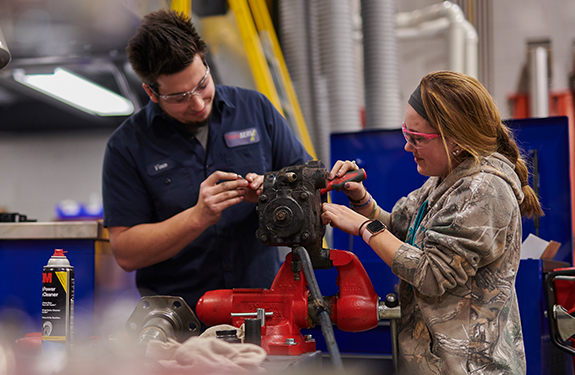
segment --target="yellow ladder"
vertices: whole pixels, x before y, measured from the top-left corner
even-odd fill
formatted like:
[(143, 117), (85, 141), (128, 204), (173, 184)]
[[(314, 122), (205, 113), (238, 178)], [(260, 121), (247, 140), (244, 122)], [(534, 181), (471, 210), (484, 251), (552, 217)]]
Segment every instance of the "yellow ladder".
[(284, 116), (310, 155), (316, 160), (317, 157), (296, 96), (270, 16), (265, 0), (248, 0), (232, 0), (228, 0), (229, 6), (235, 16), (246, 51), (254, 80), (257, 90), (266, 95), (279, 112)]
[(191, 5), (192, 7), (191, 1), (193, 0), (171, 0), (170, 3), (170, 8), (173, 10), (183, 14), (188, 17), (191, 17)]

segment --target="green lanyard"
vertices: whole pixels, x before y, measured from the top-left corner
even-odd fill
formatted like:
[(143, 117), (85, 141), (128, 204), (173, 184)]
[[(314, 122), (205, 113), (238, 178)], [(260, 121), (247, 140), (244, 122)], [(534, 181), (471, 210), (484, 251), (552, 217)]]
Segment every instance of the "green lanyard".
[(412, 227), (409, 228), (407, 237), (406, 241), (409, 245), (413, 245), (417, 246), (414, 243), (416, 234), (422, 220), (425, 215), (425, 213), (427, 206), (428, 203), (426, 199), (426, 201), (424, 201), (420, 207), (414, 223)]

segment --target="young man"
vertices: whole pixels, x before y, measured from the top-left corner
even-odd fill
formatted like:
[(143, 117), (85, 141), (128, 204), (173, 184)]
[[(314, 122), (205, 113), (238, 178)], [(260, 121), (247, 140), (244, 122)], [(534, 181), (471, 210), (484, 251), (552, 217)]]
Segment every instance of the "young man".
[(193, 309), (205, 291), (224, 288), (269, 288), (280, 266), (276, 249), (262, 245), (255, 235), (258, 226), (257, 203), (257, 190), (263, 184), (263, 174), (286, 166), (303, 164), (311, 158), (289, 128), (285, 120), (266, 98), (255, 91), (214, 84), (206, 59), (207, 47), (195, 30), (189, 18), (172, 11), (160, 10), (147, 14), (127, 47), (128, 59), (150, 98), (148, 105), (125, 121), (109, 139), (105, 154), (103, 172), (104, 224), (108, 228), (112, 250), (120, 266), (127, 271), (137, 270), (136, 283), (142, 295), (181, 295)]

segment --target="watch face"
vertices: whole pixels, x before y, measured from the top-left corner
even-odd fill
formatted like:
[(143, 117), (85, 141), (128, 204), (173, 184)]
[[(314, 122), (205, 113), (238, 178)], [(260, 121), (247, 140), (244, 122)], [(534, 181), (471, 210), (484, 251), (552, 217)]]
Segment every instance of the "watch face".
[(378, 220), (375, 220), (367, 224), (366, 229), (373, 234), (377, 233), (386, 229), (386, 227), (382, 222)]

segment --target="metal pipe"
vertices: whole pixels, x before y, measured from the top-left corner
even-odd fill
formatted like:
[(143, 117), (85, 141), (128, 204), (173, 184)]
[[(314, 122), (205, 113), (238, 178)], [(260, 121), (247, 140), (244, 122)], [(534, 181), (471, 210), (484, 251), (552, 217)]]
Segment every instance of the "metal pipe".
[(319, 47), (322, 71), (327, 81), (327, 98), (329, 102), (331, 132), (352, 131), (361, 130), (360, 108), (358, 96), (358, 81), (361, 76), (355, 58), (353, 43), (353, 30), (351, 16), (351, 6), (349, 0), (315, 0), (317, 8)]
[(400, 96), (399, 71), (399, 65), (395, 21), (395, 8), (393, 0), (384, 0), (380, 1), (362, 0), (361, 5), (363, 40), (364, 68), (365, 103), (365, 120), (366, 128), (399, 128), (403, 115), (403, 107)]
[(478, 77), (479, 65), (478, 49), (479, 41), (478, 34), (475, 28), (471, 23), (466, 20), (461, 23), (464, 33), (465, 55), (465, 61), (464, 66), (465, 68), (464, 73), (476, 78)]
[(323, 308), (324, 302), (313, 269), (309, 255), (306, 249), (300, 246), (294, 249), (294, 253), (301, 259), (302, 266), (310, 291), (313, 300), (312, 302), (316, 310), (320, 310), (317, 314), (320, 320), (323, 335), (334, 367), (339, 370), (343, 369), (342, 359), (336, 342), (331, 319), (327, 310)]
[[(476, 29), (465, 18), (464, 14), (459, 6), (448, 1), (444, 1), (442, 4), (437, 4), (410, 12), (397, 13), (396, 18), (396, 23), (398, 30), (398, 39), (412, 39), (430, 36), (434, 36), (442, 33), (446, 35), (448, 44), (448, 51), (449, 69), (467, 74), (473, 77), (477, 77), (478, 73), (478, 39)], [(440, 22), (441, 18), (446, 21)]]
[(278, 1), (278, 12), (280, 20), (279, 25), (279, 32), (281, 39), (281, 46), (284, 57), (298, 100), (301, 109), (311, 137), (315, 140), (315, 126), (309, 126), (313, 124), (313, 113), (312, 82), (310, 79), (311, 75), (308, 62), (309, 57), (307, 51), (309, 42), (308, 33), (308, 25), (306, 15), (306, 7), (305, 0)]
[(549, 69), (548, 64), (548, 50), (543, 46), (537, 46), (531, 50), (530, 63), (530, 69), (531, 75), (530, 84), (530, 97), (531, 117), (549, 117), (549, 78), (548, 73)]
[(394, 366), (395, 372), (398, 373), (398, 361), (399, 357), (398, 336), (398, 324), (396, 319), (391, 319), (390, 322), (390, 332), (392, 344), (392, 355)]
[(313, 144), (316, 151), (317, 159), (321, 161), (326, 165), (330, 165), (330, 114), (329, 103), (326, 99), (328, 92), (326, 78), (321, 64), (318, 19), (317, 15), (321, 11), (315, 1), (299, 0), (279, 0), (278, 6), (281, 43), (286, 62)]
[(380, 301), (378, 308), (378, 319), (389, 319), (390, 323), (390, 330), (392, 346), (392, 355), (394, 363), (394, 367), (397, 374), (398, 368), (399, 349), (398, 340), (398, 325), (397, 321), (401, 318), (401, 310), (399, 305), (399, 301), (394, 293), (389, 293), (386, 297), (384, 301)]

